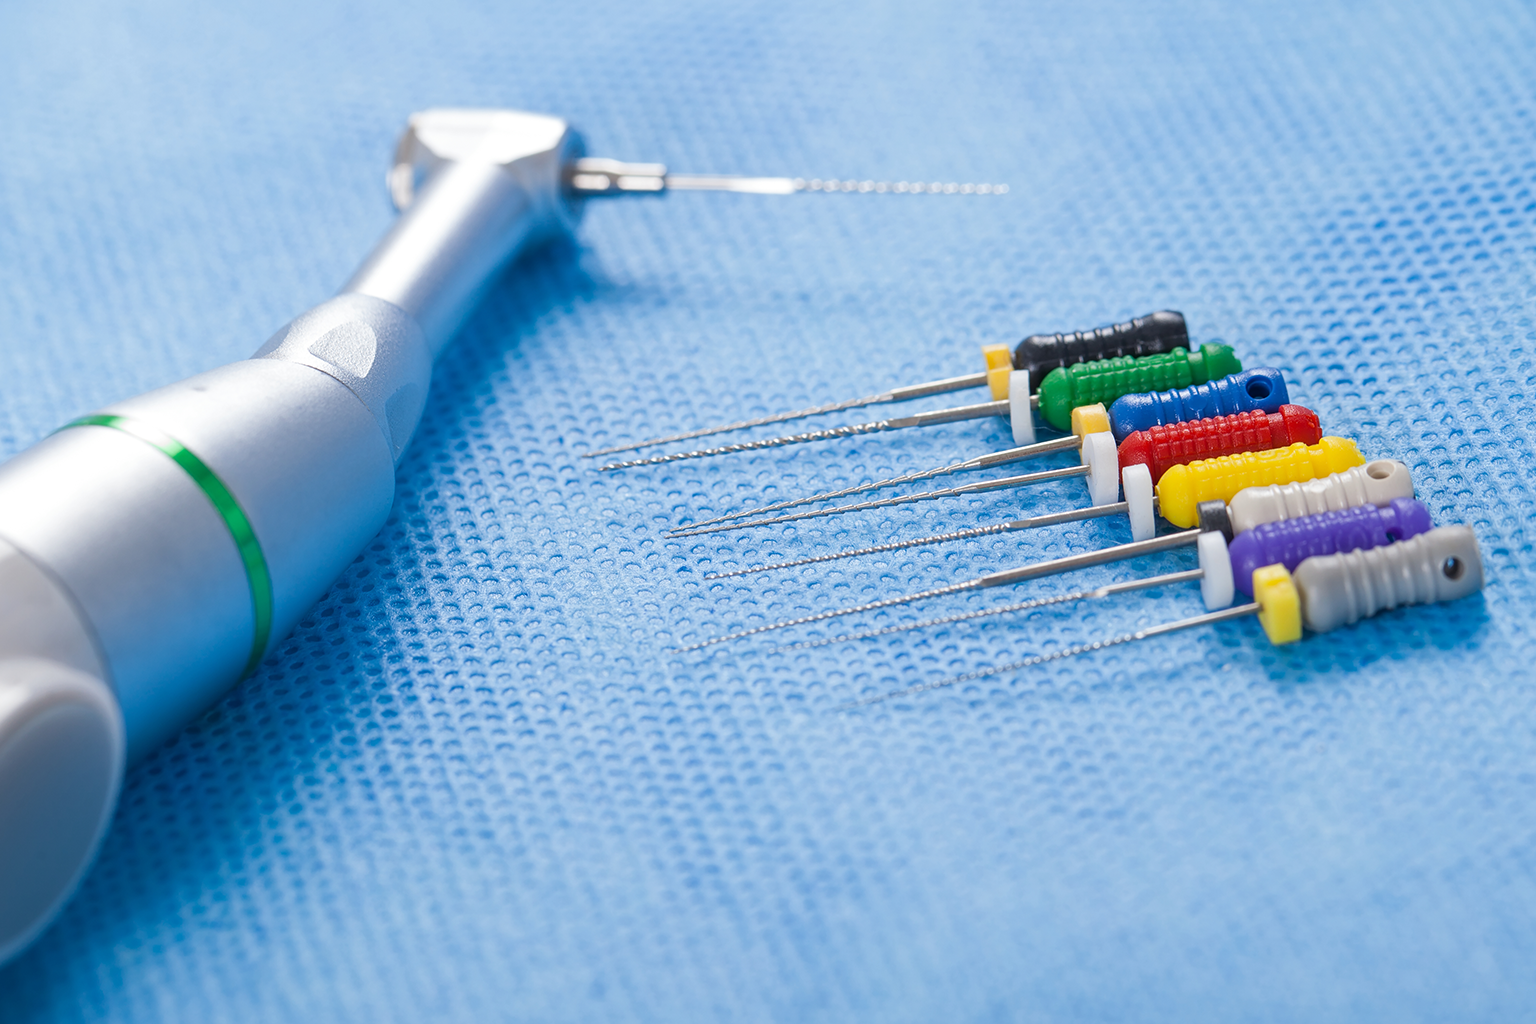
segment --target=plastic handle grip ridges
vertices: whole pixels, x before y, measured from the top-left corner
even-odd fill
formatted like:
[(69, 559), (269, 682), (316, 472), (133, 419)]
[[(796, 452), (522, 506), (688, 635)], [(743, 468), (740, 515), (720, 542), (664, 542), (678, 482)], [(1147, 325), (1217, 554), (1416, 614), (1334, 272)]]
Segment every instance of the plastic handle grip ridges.
[(1315, 412), (1297, 405), (1282, 405), (1278, 412), (1268, 413), (1257, 410), (1193, 421), (1160, 425), (1132, 433), (1119, 444), (1119, 461), (1122, 465), (1147, 464), (1155, 483), (1171, 467), (1189, 462), (1245, 452), (1274, 449), (1297, 443), (1314, 444), (1321, 440), (1320, 421)]
[(1012, 353), (1013, 369), (1028, 370), (1036, 391), (1048, 373), (1055, 369), (1087, 361), (1127, 356), (1145, 356), (1188, 347), (1189, 341), (1185, 320), (1181, 312), (1159, 311), (1125, 322), (1073, 333), (1039, 334), (1025, 338)]
[(1405, 541), (1381, 547), (1306, 559), (1296, 570), (1295, 579), (1301, 598), (1303, 620), (1308, 628), (1321, 633), (1400, 606), (1448, 601), (1470, 595), (1483, 587), (1484, 569), (1476, 539), (1470, 527), (1458, 525), (1436, 528)]
[(1345, 438), (1324, 437), (1315, 445), (1296, 444), (1286, 448), (1237, 454), (1175, 466), (1167, 471), (1156, 486), (1161, 514), (1171, 523), (1184, 528), (1193, 527), (1197, 521), (1197, 507), (1200, 502), (1210, 500), (1229, 501), (1245, 488), (1307, 480), (1336, 473), (1364, 462), (1354, 442)]
[(1039, 385), (1039, 410), (1043, 418), (1057, 430), (1069, 429), (1071, 412), (1074, 407), (1096, 403), (1108, 404), (1127, 394), (1161, 391), (1205, 383), (1240, 371), (1241, 365), (1230, 346), (1208, 344), (1193, 352), (1183, 348), (1146, 356), (1109, 358), (1080, 363), (1050, 371)]
[(1255, 410), (1274, 413), (1290, 400), (1282, 372), (1273, 368), (1257, 368), (1205, 383), (1173, 390), (1145, 393), (1127, 393), (1113, 402), (1110, 409), (1111, 428), (1117, 441), (1122, 441), (1132, 433), (1158, 425), (1197, 420)]
[(1396, 499), (1385, 508), (1367, 505), (1265, 524), (1234, 538), (1228, 549), (1237, 589), (1251, 596), (1253, 571), (1267, 565), (1280, 564), (1292, 571), (1308, 558), (1383, 546), (1426, 533), (1433, 527), (1429, 511), (1423, 503), (1413, 499)]
[(1415, 493), (1410, 473), (1406, 465), (1395, 460), (1381, 459), (1328, 476), (1307, 481), (1249, 488), (1234, 496), (1229, 505), (1229, 514), (1234, 532), (1243, 533), (1265, 523), (1369, 504), (1381, 507), (1398, 498), (1412, 498)]

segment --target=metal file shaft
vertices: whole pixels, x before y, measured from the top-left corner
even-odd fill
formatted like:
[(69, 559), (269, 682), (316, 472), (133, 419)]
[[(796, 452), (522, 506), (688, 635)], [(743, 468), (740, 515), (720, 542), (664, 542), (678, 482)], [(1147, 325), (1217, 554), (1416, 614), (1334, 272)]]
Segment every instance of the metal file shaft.
[(980, 372), (903, 387), (857, 398), (739, 421), (601, 449), (583, 453), (582, 458), (591, 458), (718, 434), (879, 404), (893, 403), (982, 386), (987, 383), (987, 373)]
[(843, 705), (836, 710), (850, 710), (921, 693), (978, 680), (1120, 645), (1201, 626), (1257, 615), (1261, 611), (1258, 603), (1250, 603), (1175, 621), (1161, 624), (1102, 640), (1071, 646), (1058, 651), (937, 681), (900, 689)]
[(834, 553), (707, 575), (706, 580), (722, 579), (819, 563), (872, 554), (885, 553), (915, 547), (981, 537), (1127, 513), (1128, 503), (1119, 502), (1101, 506), (1091, 506), (1035, 516), (987, 526), (962, 529), (910, 540), (893, 542), (846, 550)]
[(1066, 603), (1099, 599), (1122, 593), (1132, 592), (1185, 582), (1197, 582), (1204, 574), (1202, 569), (1193, 569), (1123, 582), (1020, 602), (996, 608), (984, 609), (912, 623), (896, 625), (823, 639), (804, 641), (775, 648), (775, 652), (788, 652), (881, 637), (920, 629), (971, 621)]
[(598, 471), (608, 471), (744, 452), (762, 450), (802, 443), (845, 438), (892, 430), (936, 425), (995, 416), (1009, 416), (1011, 404), (1005, 400), (932, 411), (908, 416), (759, 440), (618, 462), (598, 467)]
[(950, 585), (787, 620), (712, 638), (680, 649), (685, 652), (793, 626), (809, 624), (843, 616), (916, 602), (923, 599), (1012, 584), (1042, 577), (1193, 544), (1201, 531), (1193, 529), (1177, 533), (999, 571)]
[(742, 510), (678, 528), (682, 530), (694, 530), (748, 517), (761, 516), (811, 503), (839, 498), (892, 486), (929, 479), (945, 475), (1017, 462), (1061, 451), (1081, 449), (1081, 439), (1073, 434), (1065, 437), (1014, 448), (942, 466), (912, 472), (832, 491), (790, 499), (763, 507)]

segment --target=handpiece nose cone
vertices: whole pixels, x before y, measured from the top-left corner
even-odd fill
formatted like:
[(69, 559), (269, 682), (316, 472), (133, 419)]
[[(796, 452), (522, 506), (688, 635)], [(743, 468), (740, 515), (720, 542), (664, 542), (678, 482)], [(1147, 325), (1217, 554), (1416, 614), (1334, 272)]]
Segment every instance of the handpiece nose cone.
[(123, 776), (125, 743), (121, 715), (113, 695), (104, 683), (81, 671), (37, 657), (0, 660), (0, 964), (20, 951), (47, 926), (82, 879), (111, 817)]

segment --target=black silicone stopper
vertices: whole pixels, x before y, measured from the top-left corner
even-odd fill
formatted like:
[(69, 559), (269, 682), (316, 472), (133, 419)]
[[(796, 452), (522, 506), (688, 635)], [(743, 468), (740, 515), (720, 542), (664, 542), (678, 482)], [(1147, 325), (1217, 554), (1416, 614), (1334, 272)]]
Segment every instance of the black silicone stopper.
[(1197, 513), (1199, 529), (1203, 532), (1220, 531), (1229, 544), (1233, 541), (1234, 533), (1226, 502), (1218, 500), (1210, 500), (1197, 504)]

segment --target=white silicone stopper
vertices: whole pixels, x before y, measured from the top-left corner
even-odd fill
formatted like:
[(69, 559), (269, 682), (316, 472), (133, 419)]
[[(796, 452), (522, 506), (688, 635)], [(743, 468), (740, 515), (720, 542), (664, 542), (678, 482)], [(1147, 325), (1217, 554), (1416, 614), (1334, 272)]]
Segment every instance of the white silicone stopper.
[(1203, 572), (1200, 585), (1202, 598), (1207, 609), (1213, 611), (1229, 607), (1234, 599), (1235, 588), (1233, 571), (1225, 537), (1219, 531), (1209, 531), (1200, 534), (1197, 538), (1199, 564)]
[(1036, 439), (1033, 410), (1030, 401), (1030, 379), (1029, 370), (1012, 370), (1009, 381), (1010, 418), (1014, 443), (1019, 446), (1034, 444)]
[(1112, 433), (1106, 431), (1086, 435), (1083, 439), (1081, 454), (1083, 464), (1091, 470), (1086, 480), (1092, 505), (1099, 506), (1115, 503), (1119, 497), (1119, 478), (1118, 451)]
[(1156, 531), (1156, 519), (1154, 499), (1154, 488), (1149, 469), (1145, 464), (1133, 464), (1122, 469), (1123, 492), (1128, 506), (1128, 512), (1133, 540), (1138, 541), (1152, 538)]

